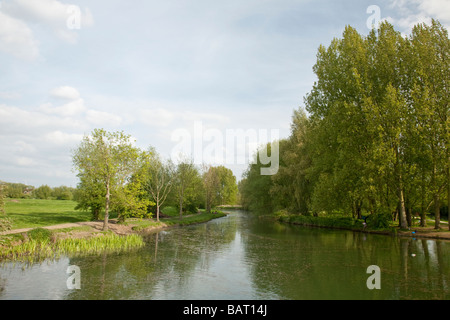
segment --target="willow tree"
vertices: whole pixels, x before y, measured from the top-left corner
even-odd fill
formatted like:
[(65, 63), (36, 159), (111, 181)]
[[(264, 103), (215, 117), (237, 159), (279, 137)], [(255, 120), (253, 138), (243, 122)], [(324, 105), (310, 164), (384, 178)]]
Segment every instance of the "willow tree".
[(111, 196), (114, 190), (123, 184), (126, 179), (133, 174), (138, 156), (138, 149), (133, 146), (130, 136), (122, 132), (108, 132), (102, 129), (96, 129), (89, 135), (85, 135), (77, 149), (73, 151), (73, 163), (74, 167), (79, 173), (80, 177), (84, 177), (89, 181), (97, 181), (103, 186), (98, 191), (103, 193), (105, 204), (104, 209), (105, 211), (103, 229), (104, 231), (108, 230), (108, 226), (111, 201)]

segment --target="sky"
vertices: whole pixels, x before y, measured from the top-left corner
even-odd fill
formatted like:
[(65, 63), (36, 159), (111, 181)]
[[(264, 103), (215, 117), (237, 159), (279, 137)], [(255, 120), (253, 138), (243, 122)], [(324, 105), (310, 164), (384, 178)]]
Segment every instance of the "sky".
[[(257, 145), (289, 136), (293, 110), (303, 107), (303, 98), (311, 90), (316, 78), (312, 70), (320, 44), (328, 46), (333, 38), (340, 37), (346, 25), (350, 25), (366, 35), (372, 24), (384, 19), (392, 23), (396, 29), (407, 35), (414, 24), (437, 19), (448, 29), (450, 24), (450, 0), (349, 0), (343, 1), (321, 0), (167, 0), (161, 1), (89, 0), (1, 0), (0, 5), (0, 180), (38, 186), (46, 184), (53, 187), (63, 185), (76, 187), (78, 180), (72, 165), (72, 154), (83, 137), (97, 128), (128, 133), (139, 148), (146, 149), (152, 146), (165, 158), (174, 158), (181, 148), (186, 154), (191, 150), (196, 161), (230, 167), (239, 181), (248, 164), (236, 159), (238, 154), (244, 154), (251, 161), (251, 152)], [(237, 156), (221, 162), (207, 155), (224, 155), (224, 150)], [(236, 139), (243, 136), (248, 138), (247, 144)]]

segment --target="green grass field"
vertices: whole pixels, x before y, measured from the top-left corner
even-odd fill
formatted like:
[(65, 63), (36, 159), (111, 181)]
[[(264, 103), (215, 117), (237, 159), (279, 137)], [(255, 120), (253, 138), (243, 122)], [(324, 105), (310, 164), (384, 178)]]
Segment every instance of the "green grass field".
[[(5, 206), (7, 215), (13, 222), (12, 229), (31, 228), (35, 228), (67, 223), (87, 221), (91, 221), (91, 213), (83, 211), (75, 210), (77, 202), (68, 200), (51, 200), (29, 199), (7, 199)], [(207, 214), (203, 212), (199, 215), (189, 215), (180, 220), (178, 211), (175, 207), (168, 206), (162, 209), (162, 211), (166, 218), (160, 219), (169, 225), (176, 224), (187, 224), (207, 221), (222, 215)], [(112, 213), (109, 218), (113, 218), (116, 216)], [(151, 225), (151, 222), (146, 223)]]
[(11, 199), (7, 199), (5, 205), (7, 215), (13, 222), (13, 229), (42, 227), (47, 226), (65, 223), (71, 223), (85, 221), (89, 221), (91, 218), (91, 213), (75, 210), (76, 202), (68, 200), (50, 200), (28, 199), (19, 199), (15, 200)]

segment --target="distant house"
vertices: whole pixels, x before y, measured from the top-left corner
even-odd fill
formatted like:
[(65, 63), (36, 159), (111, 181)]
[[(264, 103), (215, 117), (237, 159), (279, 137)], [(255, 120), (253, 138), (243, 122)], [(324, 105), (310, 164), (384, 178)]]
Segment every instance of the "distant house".
[(23, 194), (26, 195), (31, 195), (33, 193), (34, 189), (33, 187), (28, 187), (24, 188)]

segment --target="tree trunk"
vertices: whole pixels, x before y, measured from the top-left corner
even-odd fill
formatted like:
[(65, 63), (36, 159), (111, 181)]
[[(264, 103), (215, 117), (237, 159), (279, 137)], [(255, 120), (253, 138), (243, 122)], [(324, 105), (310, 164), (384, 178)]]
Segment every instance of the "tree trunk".
[(412, 227), (412, 209), (410, 205), (408, 205), (410, 204), (406, 205), (406, 215), (407, 223), (408, 227)]
[(399, 210), (400, 222), (400, 228), (405, 229), (407, 228), (406, 211), (403, 193), (403, 190), (400, 186), (398, 192), (400, 211)]
[(420, 226), (422, 227), (426, 227), (427, 225), (426, 219), (425, 196), (425, 184), (424, 171), (422, 171), (422, 182), (421, 206), (421, 219)]
[[(447, 214), (448, 228), (450, 232), (450, 169), (448, 166), (447, 168), (447, 179), (448, 183), (447, 184)], [(450, 158), (449, 161), (450, 163)]]
[(160, 212), (159, 200), (157, 200), (157, 222), (161, 221), (159, 220)]
[(440, 229), (440, 208), (439, 197), (439, 193), (437, 185), (437, 179), (436, 177), (437, 173), (436, 164), (434, 164), (433, 167), (432, 177), (433, 195), (434, 208), (435, 222), (435, 229)]
[(180, 221), (182, 218), (182, 214), (183, 204), (183, 200), (182, 196), (180, 198), (179, 207)]
[(109, 210), (110, 202), (110, 187), (109, 180), (106, 185), (106, 195), (105, 212), (104, 223), (103, 227), (103, 231), (108, 231)]
[(100, 209), (97, 207), (96, 207), (92, 209), (93, 219), (95, 221), (99, 220), (100, 214)]
[(439, 198), (439, 194), (436, 192), (433, 197), (434, 201), (434, 205), (435, 223), (435, 229), (440, 229), (440, 207)]
[(406, 212), (405, 205), (403, 186), (402, 175), (400, 165), (400, 163), (398, 147), (395, 147), (396, 156), (395, 171), (397, 179), (397, 193), (399, 205), (399, 212), (400, 228), (405, 229), (407, 228)]

